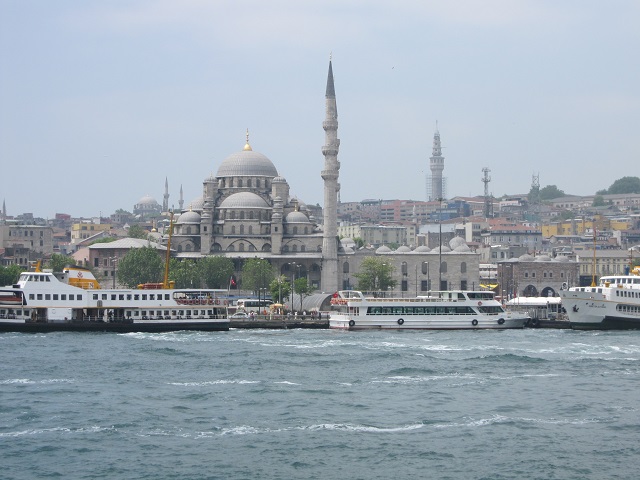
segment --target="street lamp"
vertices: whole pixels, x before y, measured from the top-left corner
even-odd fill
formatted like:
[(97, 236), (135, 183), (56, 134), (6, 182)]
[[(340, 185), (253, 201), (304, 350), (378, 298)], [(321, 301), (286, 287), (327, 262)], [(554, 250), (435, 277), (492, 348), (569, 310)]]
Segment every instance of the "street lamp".
[(113, 284), (113, 289), (117, 288), (116, 287), (116, 269), (118, 257), (115, 256), (110, 258), (112, 270)]

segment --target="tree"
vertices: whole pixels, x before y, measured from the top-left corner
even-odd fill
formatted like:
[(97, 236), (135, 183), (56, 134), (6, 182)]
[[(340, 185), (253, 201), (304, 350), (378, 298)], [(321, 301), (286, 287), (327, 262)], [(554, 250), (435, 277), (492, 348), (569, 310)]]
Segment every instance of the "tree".
[(560, 197), (565, 196), (565, 192), (561, 190), (555, 185), (549, 185), (540, 189), (539, 195), (541, 200), (549, 200)]
[(601, 195), (596, 195), (594, 198), (592, 205), (594, 207), (604, 206), (605, 204), (604, 197)]
[(268, 261), (260, 258), (254, 258), (246, 261), (242, 268), (242, 285), (243, 289), (253, 290), (253, 291), (258, 293), (259, 289), (266, 288), (274, 278), (273, 268)]
[(161, 282), (164, 274), (164, 262), (159, 252), (153, 247), (147, 246), (139, 248), (133, 248), (123, 257), (119, 261), (117, 267), (117, 278), (120, 283), (132, 288), (141, 283), (154, 283)]
[(202, 281), (207, 288), (228, 288), (229, 286), (230, 280), (234, 272), (234, 268), (233, 261), (229, 258), (221, 256), (208, 256), (198, 261), (198, 271)]
[(185, 260), (181, 261), (177, 259), (170, 259), (169, 278), (175, 282), (175, 288), (191, 288), (195, 287), (199, 289), (201, 281), (197, 265), (193, 260)]
[(395, 288), (396, 282), (392, 276), (394, 269), (393, 265), (385, 262), (382, 258), (376, 257), (366, 257), (363, 261), (360, 267), (360, 271), (353, 276), (358, 279), (358, 289), (364, 291), (384, 291)]
[(272, 298), (277, 299), (276, 302), (282, 304), (284, 303), (283, 299), (289, 298), (291, 291), (291, 285), (287, 280), (284, 275), (280, 275), (272, 280), (269, 285), (269, 288)]
[(311, 285), (309, 285), (306, 277), (301, 277), (294, 280), (294, 294), (298, 294), (300, 298), (300, 310), (302, 310), (303, 299), (312, 294), (313, 288)]
[(0, 285), (4, 286), (7, 285), (12, 285), (16, 283), (20, 275), (25, 269), (19, 265), (15, 264), (12, 264), (7, 266), (0, 266)]
[(75, 259), (72, 257), (64, 255), (53, 253), (50, 259), (47, 263), (47, 268), (49, 268), (54, 272), (62, 272), (65, 267), (75, 265)]
[(102, 243), (110, 243), (116, 240), (116, 238), (114, 237), (105, 237), (97, 239), (94, 241), (92, 241), (90, 245)]
[(361, 248), (365, 245), (365, 241), (360, 237), (353, 238), (353, 239), (356, 245), (356, 249), (360, 249)]
[(640, 178), (638, 177), (625, 176), (617, 180), (611, 185), (607, 191), (608, 194), (619, 194), (640, 193)]
[(139, 225), (135, 224), (129, 227), (128, 234), (129, 237), (132, 238), (147, 239), (148, 237), (148, 232), (143, 228)]

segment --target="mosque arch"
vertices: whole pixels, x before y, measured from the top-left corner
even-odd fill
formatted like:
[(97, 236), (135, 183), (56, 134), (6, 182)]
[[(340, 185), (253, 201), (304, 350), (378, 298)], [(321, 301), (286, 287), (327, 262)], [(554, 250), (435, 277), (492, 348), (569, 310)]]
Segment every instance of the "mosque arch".
[(535, 286), (531, 285), (527, 285), (523, 291), (523, 295), (526, 296), (538, 296), (538, 292)]

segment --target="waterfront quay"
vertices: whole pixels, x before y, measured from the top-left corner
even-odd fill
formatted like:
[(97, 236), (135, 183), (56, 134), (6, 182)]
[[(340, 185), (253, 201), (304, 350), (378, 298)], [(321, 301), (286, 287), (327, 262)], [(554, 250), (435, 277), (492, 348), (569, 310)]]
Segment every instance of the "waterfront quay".
[(246, 329), (329, 329), (329, 324), (328, 315), (323, 315), (321, 318), (308, 316), (303, 317), (299, 316), (275, 315), (255, 315), (254, 317), (240, 318), (229, 318), (229, 328)]

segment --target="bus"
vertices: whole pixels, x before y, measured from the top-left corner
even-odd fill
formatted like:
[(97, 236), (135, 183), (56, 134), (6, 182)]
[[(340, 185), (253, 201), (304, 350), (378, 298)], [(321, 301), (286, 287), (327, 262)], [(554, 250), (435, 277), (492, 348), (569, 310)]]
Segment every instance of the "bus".
[(269, 299), (238, 299), (236, 303), (236, 311), (239, 312), (243, 311), (247, 313), (254, 312), (260, 314), (265, 314), (270, 311), (270, 307), (273, 303), (273, 301)]

